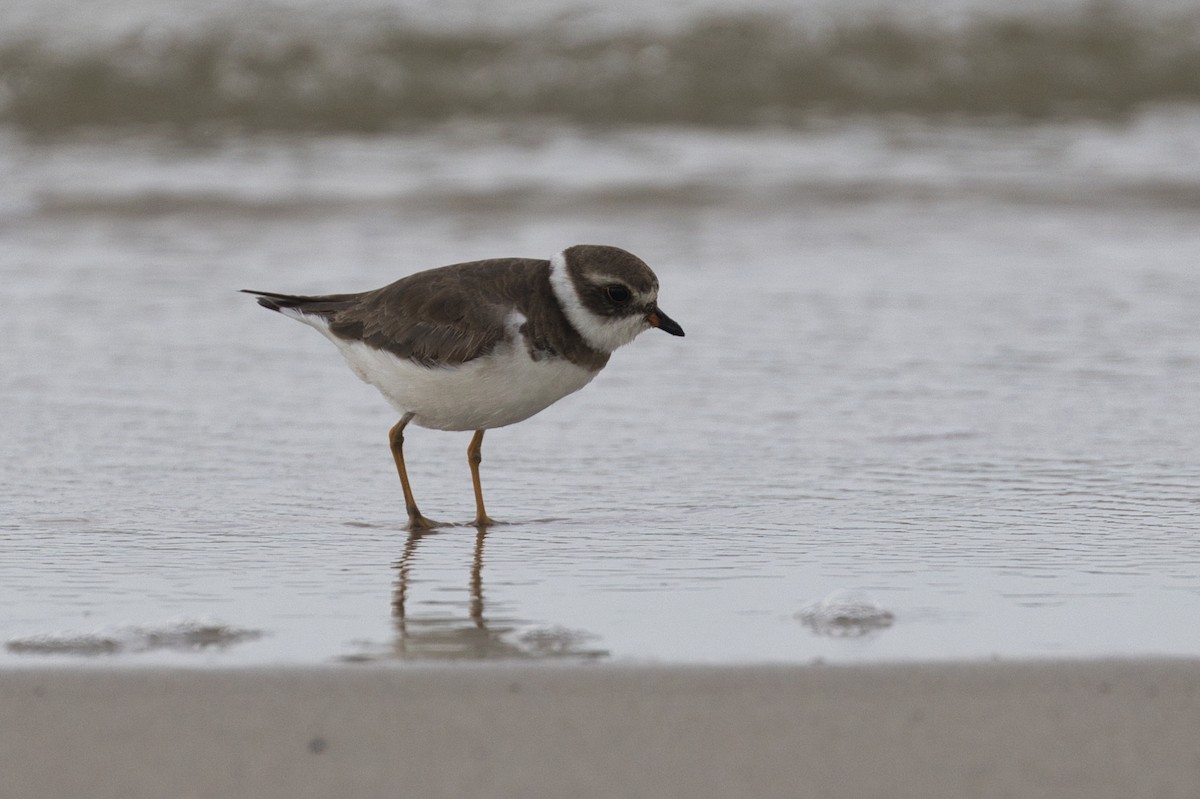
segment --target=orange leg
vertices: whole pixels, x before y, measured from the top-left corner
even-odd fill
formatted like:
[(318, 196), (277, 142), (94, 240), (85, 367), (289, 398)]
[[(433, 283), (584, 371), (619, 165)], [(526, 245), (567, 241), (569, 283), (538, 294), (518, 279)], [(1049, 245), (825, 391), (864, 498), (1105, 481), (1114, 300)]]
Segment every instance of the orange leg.
[(475, 526), (479, 528), (485, 528), (494, 523), (486, 514), (483, 498), (479, 469), (481, 461), (481, 447), (483, 436), (485, 431), (481, 429), (476, 431), (468, 448), (468, 459), (471, 471), (477, 509), (477, 514), (475, 522)]
[(408, 530), (413, 531), (431, 529), (435, 524), (421, 514), (415, 502), (410, 486), (406, 470), (403, 454), (403, 430), (413, 417), (414, 413), (408, 413), (390, 430), (389, 437), (392, 452), (401, 483), (407, 512), (409, 519)]

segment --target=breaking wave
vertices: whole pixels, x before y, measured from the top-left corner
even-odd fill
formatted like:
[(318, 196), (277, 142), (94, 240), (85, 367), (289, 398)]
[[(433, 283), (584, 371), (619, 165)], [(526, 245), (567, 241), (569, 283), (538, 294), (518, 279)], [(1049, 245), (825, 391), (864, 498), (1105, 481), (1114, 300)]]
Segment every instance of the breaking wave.
[(1081, 10), (1019, 17), (990, 17), (943, 29), (890, 18), (847, 20), (815, 30), (787, 18), (754, 14), (706, 18), (673, 32), (611, 32), (590, 36), (565, 24), (547, 24), (533, 30), (449, 32), (418, 29), (396, 19), (307, 22), (292, 15), (209, 21), (188, 32), (144, 32), (101, 45), (64, 47), (36, 36), (0, 43), (0, 123), (37, 135), (95, 127), (155, 126), (192, 134), (215, 130), (264, 131), (375, 132), (474, 117), (513, 119), (548, 117), (582, 126), (665, 125), (718, 127), (797, 124), (814, 117), (889, 114), (1026, 119), (1125, 116), (1149, 104), (1200, 102), (1200, 18), (1146, 19), (1121, 6), (1093, 5)]

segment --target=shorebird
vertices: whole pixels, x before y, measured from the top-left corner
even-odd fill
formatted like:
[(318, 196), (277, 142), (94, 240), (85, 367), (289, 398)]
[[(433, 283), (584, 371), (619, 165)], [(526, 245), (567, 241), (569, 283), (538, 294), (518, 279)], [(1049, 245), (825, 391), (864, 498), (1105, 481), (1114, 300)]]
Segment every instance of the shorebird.
[(611, 353), (652, 327), (680, 337), (685, 331), (657, 306), (659, 284), (656, 275), (641, 259), (619, 247), (577, 244), (548, 259), (504, 258), (456, 264), (415, 273), (377, 290), (348, 294), (301, 296), (249, 290), (262, 306), (313, 326), (331, 340), (359, 378), (376, 387), (401, 415), (388, 437), (401, 484), (411, 531), (436, 526), (417, 509), (403, 457), (404, 430), (409, 424), (446, 431), (475, 431), (467, 451), (476, 503), (475, 525), (483, 529), (494, 523), (486, 513), (479, 472), (484, 431), (523, 421), (590, 382), (608, 362)]

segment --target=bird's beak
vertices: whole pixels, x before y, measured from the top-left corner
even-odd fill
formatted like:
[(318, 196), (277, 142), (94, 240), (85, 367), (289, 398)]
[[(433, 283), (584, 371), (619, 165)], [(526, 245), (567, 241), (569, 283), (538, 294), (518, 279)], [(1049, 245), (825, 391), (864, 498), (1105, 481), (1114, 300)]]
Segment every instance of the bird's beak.
[(660, 309), (655, 305), (646, 316), (646, 321), (653, 327), (658, 328), (672, 335), (683, 337), (685, 334), (681, 326), (669, 317)]

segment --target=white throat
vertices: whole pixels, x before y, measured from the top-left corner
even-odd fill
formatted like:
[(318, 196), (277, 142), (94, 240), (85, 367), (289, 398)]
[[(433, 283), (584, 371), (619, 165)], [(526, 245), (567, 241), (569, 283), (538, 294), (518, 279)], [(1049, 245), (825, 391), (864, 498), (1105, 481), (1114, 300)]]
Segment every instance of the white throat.
[(590, 346), (597, 351), (609, 353), (630, 342), (651, 325), (640, 315), (620, 317), (605, 317), (591, 312), (583, 304), (567, 266), (565, 253), (561, 252), (550, 259), (550, 281), (553, 292), (569, 322)]

